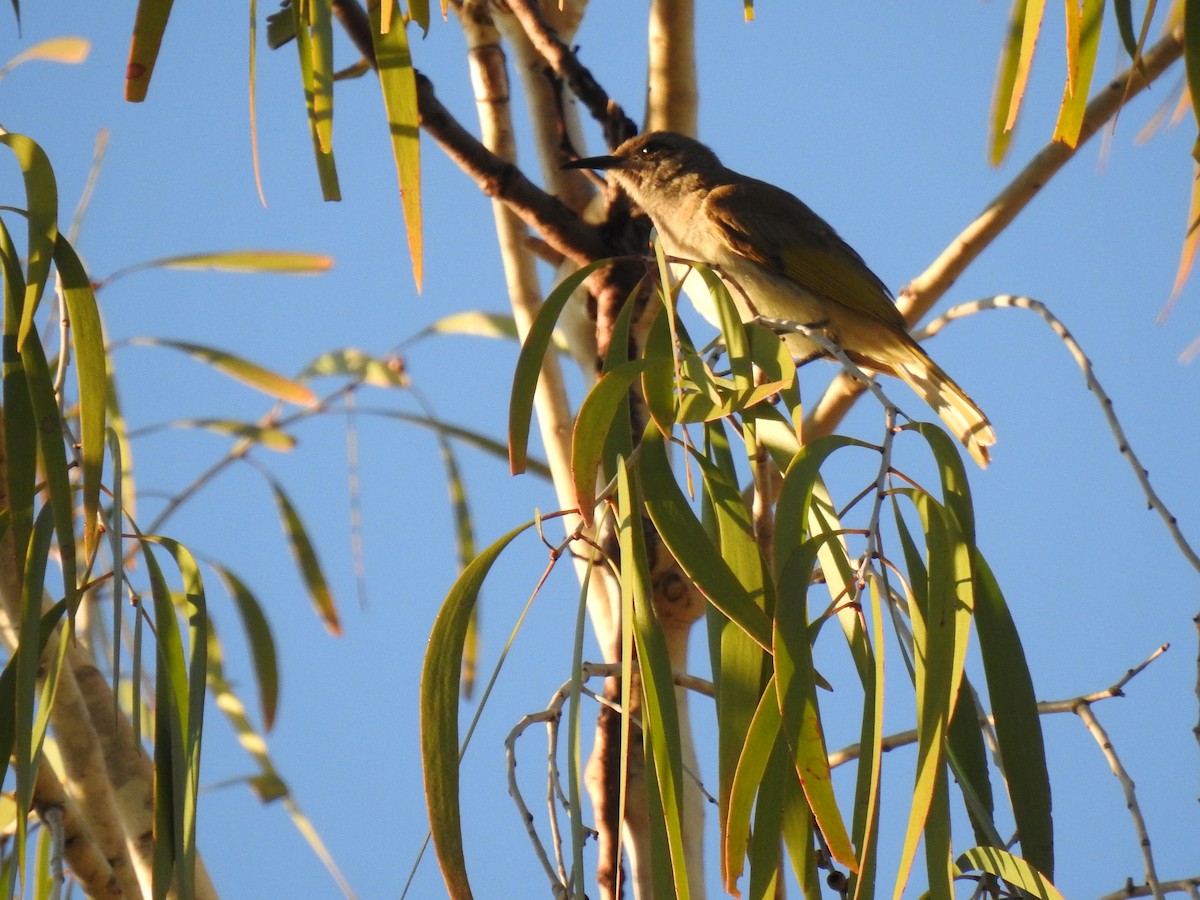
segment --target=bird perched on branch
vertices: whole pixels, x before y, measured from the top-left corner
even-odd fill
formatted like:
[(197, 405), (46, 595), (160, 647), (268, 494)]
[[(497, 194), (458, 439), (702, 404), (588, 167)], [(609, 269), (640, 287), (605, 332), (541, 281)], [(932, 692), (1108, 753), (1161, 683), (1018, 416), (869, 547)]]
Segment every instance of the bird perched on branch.
[[(671, 256), (707, 264), (727, 283), (744, 322), (759, 316), (818, 327), (853, 360), (867, 368), (903, 379), (933, 408), (981, 467), (986, 467), (996, 435), (985, 414), (911, 337), (888, 289), (832, 227), (795, 196), (778, 187), (727, 169), (710, 149), (694, 139), (672, 132), (650, 132), (625, 141), (610, 155), (575, 160), (566, 167), (605, 170), (652, 220), (664, 249)], [(823, 354), (807, 336), (793, 333), (783, 338), (793, 354), (807, 359)], [(714, 322), (712, 309), (699, 311)]]

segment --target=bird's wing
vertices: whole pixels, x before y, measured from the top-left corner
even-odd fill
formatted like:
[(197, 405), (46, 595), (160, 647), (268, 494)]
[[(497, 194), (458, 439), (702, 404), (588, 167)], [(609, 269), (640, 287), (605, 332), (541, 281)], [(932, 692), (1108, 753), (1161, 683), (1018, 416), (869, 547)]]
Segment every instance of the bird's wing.
[(887, 288), (862, 259), (830, 226), (795, 196), (766, 182), (749, 181), (719, 186), (707, 194), (703, 208), (731, 250), (794, 282), (808, 292), (892, 327), (904, 329), (905, 324)]

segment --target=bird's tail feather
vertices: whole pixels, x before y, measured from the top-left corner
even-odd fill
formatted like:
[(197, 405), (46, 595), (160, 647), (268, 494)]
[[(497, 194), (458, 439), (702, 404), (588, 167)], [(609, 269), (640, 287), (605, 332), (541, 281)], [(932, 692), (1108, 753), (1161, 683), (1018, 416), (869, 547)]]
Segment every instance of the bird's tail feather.
[(896, 375), (903, 379), (939, 416), (947, 427), (962, 443), (980, 466), (986, 468), (989, 461), (988, 447), (995, 443), (996, 435), (987, 417), (968, 395), (918, 346), (913, 344), (902, 357), (889, 360)]

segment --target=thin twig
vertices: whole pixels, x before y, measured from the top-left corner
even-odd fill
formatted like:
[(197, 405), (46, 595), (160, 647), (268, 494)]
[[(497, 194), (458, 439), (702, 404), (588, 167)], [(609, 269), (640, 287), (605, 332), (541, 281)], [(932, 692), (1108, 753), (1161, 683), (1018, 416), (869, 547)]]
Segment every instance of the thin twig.
[[(1200, 876), (1177, 880), (1161, 882), (1158, 886), (1162, 894), (1173, 893), (1187, 893), (1194, 898), (1200, 898)], [(1130, 898), (1153, 896), (1153, 888), (1148, 885), (1136, 885), (1128, 884), (1124, 887), (1103, 896), (1097, 900), (1126, 900)]]
[(1121, 784), (1137, 835), (1144, 861), (1146, 882), (1155, 900), (1163, 900), (1163, 893), (1155, 869), (1149, 836), (1135, 793), (1135, 785), (1120, 761), (1108, 735), (1092, 711), (1089, 702), (1079, 702), (1073, 711), (1078, 715), (1094, 738), (1108, 762), (1113, 773)]
[[(1088, 694), (1060, 700), (1038, 702), (1037, 711), (1039, 715), (1045, 715), (1075, 712), (1080, 704), (1089, 705), (1093, 703), (1116, 697), (1124, 697), (1124, 686), (1167, 650), (1170, 645), (1164, 644), (1159, 647), (1145, 660), (1137, 666), (1127, 671), (1124, 676), (1108, 688)], [(882, 748), (885, 752), (915, 743), (917, 739), (917, 730), (908, 730), (885, 736), (882, 742)], [(829, 766), (835, 768), (858, 758), (862, 754), (860, 744), (854, 743), (829, 754)], [(994, 725), (994, 716), (990, 715), (980, 720)]]
[[(1063, 167), (1120, 109), (1123, 101), (1131, 100), (1175, 63), (1183, 54), (1183, 28), (1176, 28), (1147, 51), (1138, 65), (1126, 70), (1111, 82), (1088, 103), (1076, 147), (1070, 147), (1062, 142), (1052, 141), (1042, 148), (1005, 189), (988, 203), (980, 214), (957, 236), (934, 262), (902, 291), (897, 304), (908, 323), (913, 324), (926, 314), (963, 272), (1006, 228)], [(831, 433), (861, 394), (862, 386), (842, 373), (835, 378), (804, 424), (811, 438)]]
[(1084, 374), (1087, 388), (1096, 395), (1122, 455), (1126, 457), (1147, 500), (1148, 506), (1159, 514), (1184, 557), (1193, 568), (1200, 573), (1200, 557), (1182, 534), (1177, 520), (1151, 486), (1147, 470), (1135, 453), (1115, 413), (1113, 402), (1096, 377), (1090, 359), (1062, 322), (1041, 302), (1025, 296), (1000, 295), (958, 305), (913, 334), (919, 339), (931, 337), (952, 321), (988, 309), (1017, 308), (1032, 311), (1042, 318), (1062, 341)]

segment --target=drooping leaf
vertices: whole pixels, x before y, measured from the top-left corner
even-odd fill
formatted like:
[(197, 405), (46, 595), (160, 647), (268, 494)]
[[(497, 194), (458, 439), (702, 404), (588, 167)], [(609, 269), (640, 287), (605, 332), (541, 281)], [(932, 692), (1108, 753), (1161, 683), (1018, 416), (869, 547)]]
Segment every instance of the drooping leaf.
[(132, 344), (166, 347), (180, 351), (247, 385), (272, 397), (299, 405), (307, 406), (315, 403), (315, 397), (310, 389), (294, 380), (282, 376), (244, 358), (220, 349), (190, 342), (144, 337), (131, 340)]
[(393, 13), (387, 27), (382, 27), (381, 4), (368, 4), (371, 21), (371, 34), (392, 144), (415, 283), (419, 293), (423, 281), (420, 165), (416, 74), (412, 64), (405, 25)]
[(28, 243), (20, 324), (18, 332), (18, 344), (23, 343), (32, 327), (34, 315), (45, 288), (58, 236), (57, 212), (58, 208), (58, 196), (56, 180), (48, 158), (42, 148), (30, 138), (19, 134), (4, 132), (0, 134), (0, 145), (5, 145), (12, 151), (20, 168), (26, 195), (26, 210)]
[(264, 731), (272, 731), (277, 711), (279, 692), (279, 675), (275, 643), (269, 623), (256, 596), (237, 575), (223, 565), (210, 561), (209, 564), (219, 576), (237, 609), (250, 651), (251, 661), (257, 687)]
[(1026, 861), (1000, 848), (992, 847), (975, 847), (964, 852), (957, 861), (958, 869), (964, 873), (972, 871), (986, 872), (1001, 877), (1010, 884), (1029, 893), (1039, 900), (1066, 900), (1049, 879)]
[(60, 236), (54, 251), (54, 258), (60, 280), (63, 298), (71, 321), (71, 336), (77, 376), (82, 467), (85, 547), (90, 554), (97, 540), (100, 509), (100, 492), (104, 455), (108, 383), (108, 359), (99, 311), (89, 277), (77, 255), (66, 239)]
[(988, 156), (991, 165), (999, 166), (1007, 152), (1012, 135), (1012, 126), (1008, 124), (1010, 114), (1014, 106), (1014, 99), (1019, 106), (1019, 95), (1016, 89), (1029, 0), (1012, 0), (1012, 7), (993, 94), (991, 113), (989, 121)]
[(524, 471), (536, 389), (540, 376), (544, 359), (552, 338), (559, 317), (572, 295), (595, 270), (608, 264), (609, 260), (600, 260), (582, 268), (566, 278), (553, 289), (542, 305), (524, 341), (514, 372), (513, 388), (510, 396), (508, 441), (509, 445), (510, 471), (515, 475)]
[(335, 636), (341, 636), (341, 626), (337, 607), (307, 529), (283, 487), (273, 479), (268, 480), (275, 498), (284, 530), (314, 608), (330, 633)]
[(0, 79), (18, 66), (30, 61), (43, 61), (67, 64), (79, 64), (86, 60), (92, 44), (85, 38), (64, 36), (44, 40), (27, 48), (13, 57), (0, 68)]
[[(1053, 138), (1075, 148), (1077, 144), (1088, 100), (1098, 50), (1103, 18), (1104, 0), (1082, 0), (1079, 22), (1078, 46), (1076, 50), (1072, 79), (1065, 89)], [(1074, 10), (1074, 1), (1067, 5)]]
[(459, 737), (458, 722), (462, 649), (474, 605), (483, 582), (499, 555), (515, 538), (536, 524), (530, 521), (514, 529), (489, 546), (464, 569), (443, 602), (430, 635), (423, 664), (420, 691), (421, 750), (425, 783), (425, 794), (432, 838), (449, 896), (455, 900), (472, 897), (463, 846), (459, 790)]
[(292, 36), (296, 41), (301, 79), (305, 100), (314, 155), (323, 197), (326, 201), (340, 201), (341, 197), (334, 155), (331, 148), (323, 147), (319, 125), (315, 98), (317, 93), (316, 74), (313, 67), (313, 48), (308, 23), (304, 20), (301, 2), (292, 2), (287, 6), (292, 20)]

